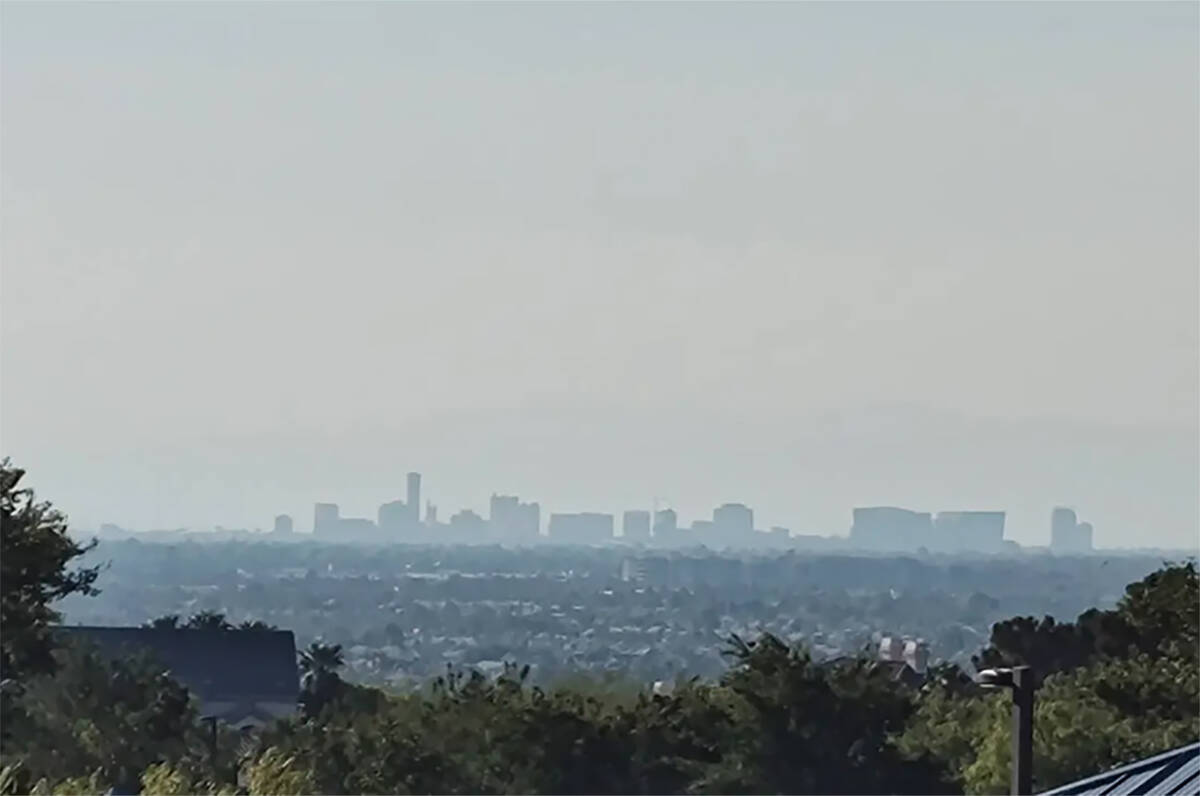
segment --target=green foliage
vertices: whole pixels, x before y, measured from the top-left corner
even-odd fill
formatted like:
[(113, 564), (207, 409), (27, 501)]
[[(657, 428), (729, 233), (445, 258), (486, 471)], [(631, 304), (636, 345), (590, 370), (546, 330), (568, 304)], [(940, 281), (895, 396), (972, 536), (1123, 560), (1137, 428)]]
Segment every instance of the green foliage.
[(143, 772), (140, 779), (141, 787), (140, 793), (146, 796), (189, 796), (203, 794), (207, 796), (232, 796), (238, 790), (230, 785), (219, 785), (210, 781), (196, 771), (185, 762), (173, 764), (163, 762), (149, 765)]
[(146, 658), (113, 660), (85, 646), (67, 645), (55, 650), (56, 673), (31, 678), (16, 704), (26, 719), (14, 728), (3, 753), (3, 763), (21, 762), (17, 777), (24, 788), (43, 778), (52, 783), (65, 776), (94, 773), (98, 781), (124, 786), (135, 784), (148, 765), (163, 760), (207, 760), (207, 744), (186, 691)]
[[(5, 679), (4, 722), (13, 728), (0, 751), (0, 793), (99, 793), (136, 788), (147, 794), (228, 794), (238, 761), (250, 794), (369, 793), (880, 793), (1005, 792), (1009, 777), (1010, 732), (1008, 695), (981, 691), (954, 667), (937, 666), (919, 692), (893, 680), (888, 670), (865, 658), (822, 666), (804, 650), (767, 633), (752, 641), (730, 637), (730, 665), (718, 682), (682, 682), (670, 694), (656, 695), (616, 679), (563, 680), (546, 689), (530, 684), (529, 669), (508, 665), (498, 678), (449, 669), (423, 692), (395, 695), (343, 681), (341, 646), (313, 643), (298, 656), (303, 676), (300, 717), (266, 727), (250, 749), (237, 750), (234, 732), (220, 733), (215, 756), (185, 690), (144, 657), (114, 661), (85, 647), (52, 645), (53, 599), (91, 590), (96, 570), (66, 571), (69, 563), (85, 550), (67, 538), (64, 517), (16, 486), (21, 474), (4, 462), (3, 626)], [(1041, 790), (1200, 739), (1197, 567), (1190, 563), (1166, 567), (1130, 587), (1114, 611), (1085, 611), (1073, 624), (1019, 617), (995, 625), (990, 645), (976, 659), (983, 665), (1033, 664), (1045, 676), (1035, 707), (1035, 785)], [(235, 630), (221, 613), (201, 611), (184, 622), (172, 615), (151, 622), (151, 627)], [(269, 630), (262, 622), (243, 622), (236, 630)]]
[(248, 789), (251, 796), (306, 796), (318, 792), (318, 788), (311, 775), (311, 771), (298, 764), (295, 759), (284, 755), (280, 750), (270, 747), (248, 767)]
[(0, 796), (14, 796), (21, 792), (20, 785), (21, 762), (17, 762), (3, 765), (0, 769)]
[(100, 770), (85, 776), (68, 777), (53, 784), (46, 778), (40, 779), (30, 791), (31, 796), (93, 796), (104, 796), (113, 790), (106, 782)]
[(973, 658), (976, 668), (1031, 665), (1040, 678), (1086, 665), (1102, 657), (1122, 657), (1136, 652), (1188, 657), (1197, 661), (1197, 628), (1200, 623), (1200, 595), (1195, 561), (1169, 565), (1130, 585), (1115, 609), (1109, 611), (1091, 610), (1082, 613), (1074, 623), (1058, 623), (1049, 615), (1038, 621), (1030, 617), (1017, 617), (994, 624), (990, 645)]
[[(1047, 789), (1200, 740), (1200, 669), (1197, 665), (1197, 628), (1200, 622), (1194, 563), (1167, 567), (1130, 586), (1114, 611), (1088, 611), (1075, 624), (1035, 623), (1024, 617), (997, 624), (990, 647), (979, 657), (990, 666), (1027, 663), (1048, 668), (1035, 702), (1034, 775), (1036, 788)], [(1010, 703), (1006, 694), (980, 695), (964, 689), (928, 688), (915, 717), (900, 737), (899, 746), (910, 755), (924, 751), (946, 762), (960, 786), (968, 793), (1007, 793), (1011, 764)]]
[(915, 694), (892, 680), (886, 670), (865, 659), (833, 667), (817, 666), (803, 649), (791, 647), (768, 633), (752, 643), (733, 636), (731, 652), (737, 663), (722, 680), (736, 698), (732, 753), (704, 780), (703, 789), (712, 792), (877, 793), (900, 789), (904, 792), (938, 793), (947, 791), (941, 767), (924, 756), (903, 757), (893, 741), (916, 708)]
[(95, 545), (80, 545), (68, 535), (66, 517), (46, 502), (37, 502), (31, 489), (18, 488), (25, 471), (14, 467), (7, 458), (0, 462), (0, 628), (0, 680), (22, 679), (29, 675), (50, 671), (54, 664), (50, 626), (61, 619), (52, 606), (54, 601), (73, 593), (92, 593), (98, 570), (94, 568), (67, 569), (71, 562)]
[[(1156, 661), (1144, 655), (1126, 660), (1112, 660), (1048, 678), (1039, 693), (1035, 707), (1034, 766), (1035, 785), (1040, 789), (1052, 788), (1134, 760), (1142, 759), (1200, 739), (1200, 687), (1196, 670), (1180, 661)], [(1008, 703), (999, 699), (987, 720), (973, 726), (976, 760), (960, 770), (968, 793), (1003, 792), (1007, 789), (1011, 756)]]
[(721, 684), (685, 682), (669, 695), (615, 692), (595, 694), (564, 687), (547, 690), (527, 684), (528, 671), (509, 666), (497, 680), (453, 670), (435, 680), (427, 693), (365, 700), (347, 685), (314, 717), (278, 725), (263, 740), (278, 756), (263, 766), (263, 777), (277, 776), (280, 760), (292, 760), (290, 771), (323, 792), (396, 793), (495, 793), (878, 792), (897, 789), (923, 793), (944, 792), (943, 768), (924, 757), (910, 761), (890, 740), (915, 708), (915, 694), (892, 682), (883, 671), (864, 662), (836, 670), (816, 666), (803, 651), (767, 635), (757, 642), (735, 641), (736, 667)]
[(317, 716), (336, 698), (346, 690), (345, 686), (338, 672), (345, 664), (341, 645), (326, 645), (315, 641), (310, 646), (299, 654), (299, 665), (302, 678), (302, 692), (300, 696), (300, 704), (304, 717), (309, 718)]

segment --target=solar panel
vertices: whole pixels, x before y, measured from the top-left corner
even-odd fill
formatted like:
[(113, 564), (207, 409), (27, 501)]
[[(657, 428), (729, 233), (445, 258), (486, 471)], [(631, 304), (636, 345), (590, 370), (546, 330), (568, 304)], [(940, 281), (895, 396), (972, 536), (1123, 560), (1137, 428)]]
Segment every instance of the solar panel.
[(1196, 743), (1150, 758), (1123, 766), (1108, 772), (1056, 788), (1045, 793), (1046, 796), (1200, 796), (1200, 743)]

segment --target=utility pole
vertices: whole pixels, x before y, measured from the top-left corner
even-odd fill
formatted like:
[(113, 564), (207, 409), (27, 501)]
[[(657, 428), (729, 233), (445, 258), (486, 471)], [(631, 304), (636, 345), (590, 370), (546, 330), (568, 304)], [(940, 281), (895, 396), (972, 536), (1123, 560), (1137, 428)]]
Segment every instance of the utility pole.
[(217, 716), (205, 716), (202, 720), (210, 724), (210, 765), (212, 769), (214, 780), (217, 779), (218, 734)]
[(1014, 796), (1029, 796), (1032, 792), (1033, 728), (1034, 692), (1036, 687), (1034, 670), (1027, 665), (1008, 668), (983, 670), (979, 673), (978, 682), (981, 687), (989, 689), (1006, 688), (1012, 690), (1012, 768), (1010, 793)]
[(1034, 697), (1034, 681), (1033, 670), (1027, 666), (1013, 667), (1012, 747), (1013, 767), (1011, 793), (1015, 796), (1025, 796), (1032, 793), (1033, 721)]

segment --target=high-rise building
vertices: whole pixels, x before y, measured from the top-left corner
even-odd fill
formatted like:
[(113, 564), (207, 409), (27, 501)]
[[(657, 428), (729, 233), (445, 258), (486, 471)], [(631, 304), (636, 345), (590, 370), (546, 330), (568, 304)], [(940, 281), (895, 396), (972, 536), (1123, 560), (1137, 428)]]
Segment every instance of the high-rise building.
[(437, 525), (438, 519), (437, 506), (427, 501), (426, 506), (425, 525), (432, 527)]
[(947, 551), (976, 552), (998, 552), (1003, 548), (1004, 540), (1005, 511), (945, 511), (938, 513), (934, 521), (932, 549)]
[(664, 536), (674, 536), (678, 529), (677, 513), (671, 508), (660, 510), (655, 513), (653, 530), (655, 537)]
[(293, 533), (294, 527), (292, 517), (286, 514), (279, 514), (274, 519), (273, 533), (288, 534)]
[(1089, 522), (1082, 522), (1077, 527), (1077, 538), (1081, 552), (1090, 552), (1094, 550), (1094, 532), (1093, 525)]
[(853, 522), (850, 532), (850, 539), (857, 546), (870, 549), (889, 550), (916, 550), (921, 547), (928, 547), (932, 542), (932, 516), (928, 513), (917, 512), (897, 507), (880, 506), (853, 509)]
[(420, 487), (421, 475), (416, 472), (411, 472), (407, 474), (407, 497), (406, 502), (411, 523), (414, 527), (419, 524), (420, 518)]
[(337, 536), (340, 519), (339, 505), (331, 503), (316, 503), (314, 507), (314, 516), (313, 531), (314, 535), (327, 536)]
[(489, 526), (493, 535), (501, 539), (516, 540), (534, 540), (540, 535), (540, 507), (538, 503), (522, 503), (517, 496), (509, 496), (493, 494), (490, 501), (489, 512)]
[(481, 541), (485, 538), (486, 524), (484, 519), (474, 512), (468, 509), (464, 509), (451, 516), (448, 525), (448, 532), (452, 541), (472, 543)]
[(713, 530), (718, 536), (745, 542), (754, 529), (753, 510), (741, 503), (727, 503), (713, 510)]
[(386, 534), (393, 536), (404, 534), (406, 530), (411, 530), (410, 525), (411, 510), (405, 501), (397, 500), (381, 505), (378, 510), (377, 520), (379, 529)]
[(1051, 548), (1053, 552), (1067, 554), (1079, 554), (1091, 552), (1093, 548), (1093, 529), (1091, 523), (1079, 523), (1075, 512), (1068, 508), (1059, 507), (1052, 510), (1051, 521)]
[(622, 532), (625, 539), (632, 542), (644, 542), (650, 539), (650, 512), (643, 510), (630, 510), (624, 512), (622, 520)]
[(339, 539), (359, 541), (376, 541), (378, 537), (378, 527), (375, 522), (367, 518), (347, 517), (341, 517), (338, 523), (338, 535)]

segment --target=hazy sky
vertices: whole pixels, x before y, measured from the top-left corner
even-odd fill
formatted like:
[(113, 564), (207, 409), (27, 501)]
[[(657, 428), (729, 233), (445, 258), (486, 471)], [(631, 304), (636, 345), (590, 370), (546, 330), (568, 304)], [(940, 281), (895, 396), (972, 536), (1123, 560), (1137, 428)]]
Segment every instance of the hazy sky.
[(1199, 14), (1197, 4), (718, 4), (6, 4), (0, 5), (1, 425), (3, 447), (78, 524), (267, 526), (273, 513), (290, 510), (307, 529), (313, 500), (340, 500), (348, 513), (373, 515), (378, 501), (402, 495), (404, 471), (420, 468), (444, 516), (461, 504), (483, 509), (492, 488), (539, 498), (547, 510), (619, 509), (663, 496), (690, 520), (725, 499), (754, 502), (760, 525), (845, 533), (851, 505), (890, 502), (921, 508), (1009, 508), (1011, 537), (1044, 543), (1053, 504), (1074, 504), (1104, 544), (1196, 545), (1198, 527), (1200, 351)]

